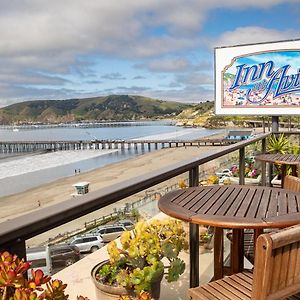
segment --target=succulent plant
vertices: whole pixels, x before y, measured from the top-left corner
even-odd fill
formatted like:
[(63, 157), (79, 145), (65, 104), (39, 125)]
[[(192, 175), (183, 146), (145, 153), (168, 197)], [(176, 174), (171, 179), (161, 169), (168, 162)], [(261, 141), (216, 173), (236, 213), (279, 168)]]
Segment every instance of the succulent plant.
[(121, 247), (120, 249), (115, 241), (110, 242), (107, 248), (110, 258), (109, 262), (100, 269), (96, 279), (105, 284), (122, 286), (129, 290), (134, 290), (137, 295), (142, 295), (141, 299), (151, 299), (146, 298), (148, 294), (143, 292), (151, 292), (151, 283), (164, 274), (164, 265), (161, 260), (165, 257), (169, 262), (168, 270), (166, 277), (168, 282), (176, 281), (185, 269), (185, 263), (178, 256), (180, 252), (188, 247), (184, 230), (181, 222), (177, 220), (169, 219), (163, 220), (153, 220), (148, 222), (142, 221), (137, 223), (135, 227), (132, 231), (125, 231), (120, 237)]
[(278, 136), (277, 136), (273, 134), (269, 137), (268, 142), (268, 152), (271, 153), (277, 153), (284, 154), (288, 152), (290, 147), (290, 142), (289, 138), (285, 137), (285, 136), (283, 133)]
[(29, 280), (26, 275), (30, 267), (30, 263), (26, 262), (15, 255), (10, 254), (10, 253), (6, 251), (4, 252), (0, 252), (0, 300), (44, 300), (42, 299), (51, 300), (65, 300), (69, 298), (65, 293), (66, 284), (63, 284), (62, 281), (56, 279), (52, 281), (51, 277), (47, 276), (40, 270), (31, 270), (31, 275)]
[(180, 179), (178, 182), (178, 184), (179, 188), (183, 189), (188, 187), (184, 179)]
[(207, 182), (209, 185), (215, 184), (218, 184), (219, 182), (219, 177), (215, 175), (210, 175), (209, 177), (208, 175)]

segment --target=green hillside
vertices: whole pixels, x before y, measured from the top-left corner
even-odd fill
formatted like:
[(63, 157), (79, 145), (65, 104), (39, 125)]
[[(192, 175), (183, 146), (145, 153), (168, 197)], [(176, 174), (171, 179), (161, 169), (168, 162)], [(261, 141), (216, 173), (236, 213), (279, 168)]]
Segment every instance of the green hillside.
[(168, 117), (175, 117), (191, 105), (176, 102), (157, 100), (141, 96), (119, 95), (110, 95), (110, 96), (90, 98), (80, 99), (56, 100), (40, 100), (23, 102), (11, 105), (0, 109), (0, 124), (40, 122), (45, 123), (55, 123), (88, 120), (92, 121), (109, 120), (115, 121), (152, 119)]

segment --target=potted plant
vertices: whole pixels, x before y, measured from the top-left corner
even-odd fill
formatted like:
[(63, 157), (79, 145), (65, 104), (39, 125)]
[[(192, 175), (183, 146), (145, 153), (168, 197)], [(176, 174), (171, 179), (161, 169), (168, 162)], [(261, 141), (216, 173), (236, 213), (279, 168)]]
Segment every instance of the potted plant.
[(17, 300), (40, 300), (44, 299), (51, 300), (63, 300), (68, 299), (68, 295), (65, 295), (66, 284), (64, 284), (59, 280), (51, 280), (51, 277), (47, 276), (40, 270), (32, 270), (28, 280), (27, 275), (30, 268), (30, 263), (25, 261), (10, 253), (5, 251), (5, 252), (0, 253), (0, 300), (8, 300), (12, 299)]
[[(267, 149), (269, 153), (274, 153), (285, 154), (289, 152), (291, 146), (290, 144), (290, 140), (291, 139), (287, 138), (283, 133), (278, 136), (274, 134), (271, 135), (268, 140), (268, 149)], [(274, 173), (274, 177), (271, 182), (272, 186), (276, 186), (281, 187), (281, 164), (274, 164), (275, 168)]]
[(274, 134), (271, 135), (268, 140), (268, 147), (267, 149), (269, 153), (277, 153), (284, 154), (288, 152), (290, 148), (290, 140), (291, 139), (287, 138), (283, 133), (278, 136), (277, 136)]
[(208, 228), (204, 226), (202, 226), (199, 228), (200, 236), (199, 240), (200, 246), (200, 253), (205, 253), (208, 251), (206, 250), (211, 250), (213, 246), (212, 243), (213, 233), (209, 232)]
[(210, 175), (209, 177), (208, 175), (207, 181), (208, 185), (218, 184), (219, 182), (219, 177), (216, 175)]
[(120, 242), (121, 246), (118, 247), (116, 241), (110, 242), (107, 248), (109, 256), (109, 260), (101, 262), (94, 267), (92, 271), (92, 278), (95, 284), (97, 293), (99, 300), (117, 298), (121, 295), (128, 295), (132, 297), (136, 297), (141, 293), (147, 292), (151, 298), (158, 299), (160, 292), (160, 283), (164, 275), (164, 265), (161, 259), (165, 258), (169, 263), (165, 277), (168, 282), (176, 281), (185, 269), (185, 263), (178, 256), (180, 252), (188, 247), (186, 236), (181, 221), (170, 219), (160, 220), (142, 221), (137, 223), (132, 231), (126, 231), (121, 235)]

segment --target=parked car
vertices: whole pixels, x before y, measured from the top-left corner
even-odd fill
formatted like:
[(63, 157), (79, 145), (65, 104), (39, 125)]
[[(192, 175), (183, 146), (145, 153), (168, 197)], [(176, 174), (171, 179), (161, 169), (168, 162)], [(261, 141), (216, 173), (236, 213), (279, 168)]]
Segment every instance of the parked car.
[(80, 251), (78, 247), (74, 245), (70, 245), (65, 243), (63, 244), (52, 245), (48, 248), (50, 249), (50, 254), (52, 261), (53, 268), (60, 266), (66, 266), (66, 267), (71, 265), (79, 260), (80, 260)]
[(66, 267), (74, 263), (80, 259), (80, 253), (79, 248), (73, 245), (65, 244), (59, 244), (55, 245), (41, 247), (34, 247), (26, 249), (26, 253), (27, 261), (31, 263), (31, 268), (35, 270), (36, 269), (40, 269), (47, 275), (51, 275), (56, 268), (62, 267)]
[(76, 237), (70, 242), (70, 245), (74, 245), (78, 247), (80, 252), (94, 252), (99, 249), (104, 245), (102, 237), (98, 234), (86, 234), (88, 235), (84, 235)]
[(109, 242), (113, 240), (119, 238), (122, 233), (122, 232), (126, 231), (126, 229), (123, 225), (119, 224), (114, 224), (112, 225), (108, 225), (102, 226), (97, 229), (97, 233), (100, 234), (103, 240), (103, 242)]
[(125, 227), (127, 231), (128, 230), (132, 230), (133, 229), (135, 225), (134, 222), (128, 219), (122, 219), (124, 220), (120, 220), (114, 225), (121, 225)]
[(29, 279), (31, 277), (31, 273), (30, 271), (31, 269), (35, 270), (40, 269), (44, 272), (45, 275), (51, 275), (52, 273), (52, 263), (50, 255), (49, 247), (47, 246), (45, 247), (37, 247), (27, 248), (26, 251), (26, 259), (29, 263), (30, 261), (31, 267), (29, 271), (28, 269), (28, 275)]

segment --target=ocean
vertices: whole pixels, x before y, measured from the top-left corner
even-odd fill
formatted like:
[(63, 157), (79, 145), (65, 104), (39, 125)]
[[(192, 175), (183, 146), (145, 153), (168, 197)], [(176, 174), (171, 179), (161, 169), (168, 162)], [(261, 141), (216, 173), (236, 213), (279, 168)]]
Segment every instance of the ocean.
[[(147, 147), (145, 149), (137, 148), (139, 149), (97, 150), (86, 150), (64, 151), (34, 155), (23, 155), (14, 157), (0, 152), (0, 180), (1, 184), (0, 197), (24, 191), (31, 188), (65, 177), (74, 175), (75, 171), (85, 172), (97, 168), (137, 156), (149, 151)], [(176, 127), (165, 122), (148, 122), (143, 125), (119, 126), (90, 128), (72, 127), (42, 128), (18, 129), (18, 131), (10, 129), (0, 129), (0, 141), (22, 141), (79, 140), (107, 139), (136, 140), (142, 139), (157, 140), (169, 139), (184, 140), (189, 140), (220, 133), (225, 131), (219, 129), (191, 128)], [(156, 151), (152, 148), (150, 151)]]

